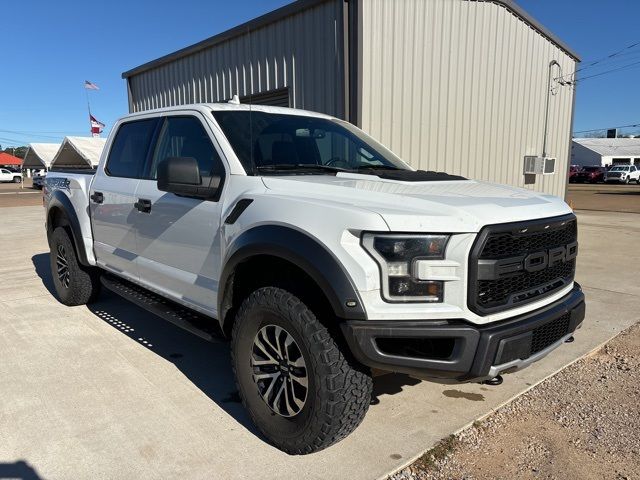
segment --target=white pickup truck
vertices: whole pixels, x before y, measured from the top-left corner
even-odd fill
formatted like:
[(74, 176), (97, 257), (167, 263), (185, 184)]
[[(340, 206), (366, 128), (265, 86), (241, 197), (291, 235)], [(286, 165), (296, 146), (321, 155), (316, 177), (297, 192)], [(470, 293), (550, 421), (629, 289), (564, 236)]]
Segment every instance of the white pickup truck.
[(576, 217), (560, 198), (517, 188), (479, 182), (443, 173), (417, 171), (351, 124), (325, 115), (293, 109), (226, 104), (201, 104), (131, 114), (116, 122), (94, 174), (49, 172), (45, 184), (46, 229), (57, 297), (66, 305), (86, 304), (96, 298), (101, 285), (206, 339), (218, 334), (230, 338), (233, 368), (240, 396), (256, 425), (275, 446), (294, 455), (320, 450), (347, 436), (362, 421), (372, 398), (372, 368), (443, 382), (502, 382), (501, 374), (527, 367), (570, 339), (585, 318), (584, 294), (574, 280), (578, 244)]
[(4, 168), (0, 168), (0, 182), (7, 182), (20, 183), (22, 180), (22, 172), (15, 172)]

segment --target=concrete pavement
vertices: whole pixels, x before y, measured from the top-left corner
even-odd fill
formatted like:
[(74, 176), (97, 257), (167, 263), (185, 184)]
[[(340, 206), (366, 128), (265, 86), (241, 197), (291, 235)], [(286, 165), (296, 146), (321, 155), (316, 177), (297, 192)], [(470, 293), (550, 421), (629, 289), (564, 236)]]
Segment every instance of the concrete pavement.
[(640, 227), (637, 214), (580, 212), (580, 253), (577, 279), (584, 286), (588, 301), (587, 318), (574, 343), (565, 345), (541, 362), (521, 372), (506, 376), (502, 387), (475, 385), (447, 386), (413, 380), (405, 376), (387, 375), (375, 379), (375, 396), (366, 419), (356, 432), (338, 445), (313, 455), (293, 458), (273, 448), (258, 435), (238, 401), (231, 374), (227, 344), (210, 344), (106, 292), (92, 307), (64, 307), (52, 295), (42, 207), (3, 208), (0, 247), (4, 259), (0, 264), (0, 473), (28, 471), (47, 479), (148, 478), (254, 478), (367, 479), (383, 477), (411, 461), (439, 440), (479, 418), (602, 343), (639, 319), (640, 283), (628, 253), (636, 251)]

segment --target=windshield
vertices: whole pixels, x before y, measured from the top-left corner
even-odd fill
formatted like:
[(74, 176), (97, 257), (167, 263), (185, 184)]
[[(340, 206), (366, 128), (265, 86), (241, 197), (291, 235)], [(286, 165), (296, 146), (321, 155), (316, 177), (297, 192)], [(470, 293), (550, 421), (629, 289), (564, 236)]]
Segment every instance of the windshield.
[(585, 167), (583, 170), (583, 171), (588, 172), (596, 172), (600, 170), (600, 167)]
[(627, 166), (616, 166), (611, 169), (611, 171), (628, 171), (629, 169), (629, 167)]
[(273, 172), (333, 173), (341, 171), (364, 172), (378, 170), (411, 170), (406, 164), (386, 148), (347, 122), (339, 120), (306, 116), (241, 110), (219, 110), (212, 113), (248, 174), (262, 174)]

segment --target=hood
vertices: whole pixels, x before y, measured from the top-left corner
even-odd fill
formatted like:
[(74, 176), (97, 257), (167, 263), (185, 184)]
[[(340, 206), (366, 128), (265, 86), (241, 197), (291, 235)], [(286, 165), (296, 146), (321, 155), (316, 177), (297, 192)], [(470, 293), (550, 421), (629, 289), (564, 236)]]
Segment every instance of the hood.
[(338, 203), (375, 212), (382, 216), (391, 231), (477, 232), (485, 225), (529, 220), (563, 215), (571, 212), (570, 207), (558, 197), (515, 187), (468, 180), (452, 181), (410, 182), (382, 179), (375, 176), (340, 172), (336, 175), (311, 175), (269, 176), (262, 177), (269, 194), (298, 197), (325, 203)]

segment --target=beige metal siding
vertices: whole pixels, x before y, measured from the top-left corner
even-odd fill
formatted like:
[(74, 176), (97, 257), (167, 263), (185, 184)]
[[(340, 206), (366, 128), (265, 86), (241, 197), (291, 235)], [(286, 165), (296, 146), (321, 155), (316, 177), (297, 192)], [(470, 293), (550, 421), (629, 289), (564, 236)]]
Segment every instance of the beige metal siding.
[(342, 0), (329, 0), (275, 22), (217, 44), (176, 60), (129, 77), (130, 100), (129, 110), (133, 112), (168, 106), (202, 102), (217, 102), (229, 100), (235, 93), (240, 97), (289, 87), (292, 107), (319, 111), (344, 117), (344, 91), (343, 87), (344, 69), (342, 50), (343, 41)]
[[(389, 147), (416, 168), (444, 171), (482, 180), (524, 186), (523, 157), (542, 153), (548, 66), (552, 59), (558, 60), (565, 74), (575, 71), (575, 60), (503, 6), (492, 2), (457, 0), (365, 0), (362, 11), (362, 96), (360, 104), (361, 127)], [(569, 149), (573, 93), (572, 87), (558, 85), (550, 101), (548, 155), (557, 157), (556, 175), (537, 176), (535, 184), (527, 187), (564, 197)]]

